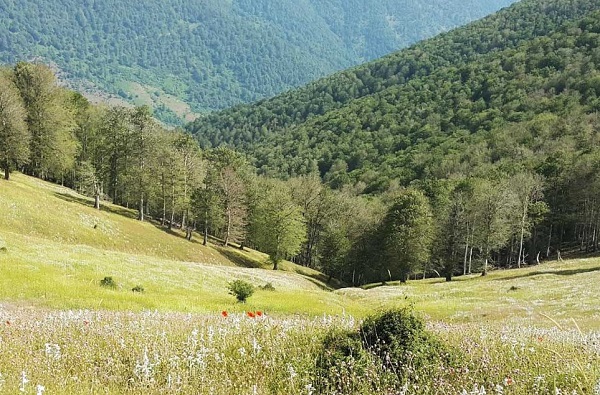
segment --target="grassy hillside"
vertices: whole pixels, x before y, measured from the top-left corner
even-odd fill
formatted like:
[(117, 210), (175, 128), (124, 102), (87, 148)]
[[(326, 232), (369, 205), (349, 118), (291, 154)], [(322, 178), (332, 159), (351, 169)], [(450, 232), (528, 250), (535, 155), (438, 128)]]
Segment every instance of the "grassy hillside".
[(358, 63), (378, 57), (422, 39), (496, 11), (515, 0), (388, 1), (360, 0), (341, 2), (332, 0), (282, 1), (223, 1), (156, 0), (134, 3), (117, 0), (81, 3), (73, 0), (48, 1), (28, 0), (17, 3), (0, 0), (0, 61), (12, 63), (18, 60), (37, 58), (54, 64), (63, 71), (65, 80), (93, 95), (98, 90), (107, 91), (131, 102), (153, 104), (162, 120), (174, 122), (191, 113), (185, 102), (196, 112), (225, 108), (232, 105), (264, 98)]
[[(30, 304), (60, 308), (103, 308), (125, 310), (154, 309), (188, 311), (219, 310), (225, 308), (240, 309), (226, 290), (227, 281), (237, 278), (246, 279), (259, 287), (271, 282), (277, 292), (260, 291), (251, 299), (264, 309), (279, 311), (301, 311), (318, 313), (324, 310), (342, 312), (340, 297), (323, 291), (322, 275), (316, 271), (289, 263), (282, 263), (282, 271), (272, 272), (264, 254), (254, 251), (242, 251), (214, 246), (204, 247), (198, 239), (190, 243), (176, 230), (170, 232), (151, 222), (140, 223), (133, 212), (114, 205), (105, 204), (101, 211), (94, 210), (91, 201), (69, 189), (17, 174), (12, 181), (0, 184), (0, 261), (0, 299), (23, 302)], [(106, 276), (112, 276), (120, 286), (117, 291), (100, 288), (99, 281)], [(143, 286), (146, 291), (142, 294), (135, 294), (130, 290), (137, 285)]]
[[(582, 328), (592, 328), (600, 322), (600, 309), (594, 284), (600, 280), (600, 258), (549, 263), (520, 270), (495, 271), (486, 277), (463, 276), (448, 284), (442, 279), (411, 281), (405, 285), (376, 286), (369, 289), (342, 289), (332, 292), (325, 290), (317, 272), (288, 263), (283, 264), (283, 271), (274, 272), (262, 263), (266, 257), (258, 252), (202, 246), (199, 242), (188, 242), (176, 232), (169, 234), (156, 225), (135, 221), (132, 213), (109, 204), (99, 213), (91, 207), (91, 202), (71, 190), (16, 173), (12, 182), (0, 181), (0, 300), (11, 303), (59, 308), (77, 308), (121, 310), (204, 311), (259, 309), (277, 313), (339, 314), (345, 311), (360, 316), (379, 308), (410, 304), (437, 321), (454, 322), (525, 323), (529, 325), (554, 326), (552, 319), (571, 326), (573, 318)], [(275, 291), (257, 291), (246, 306), (236, 304), (226, 289), (227, 282), (235, 278), (245, 279), (259, 286), (272, 282)], [(112, 276), (119, 285), (116, 291), (99, 287), (99, 281), (106, 276)], [(143, 286), (146, 292), (137, 294), (130, 291), (137, 285)]]

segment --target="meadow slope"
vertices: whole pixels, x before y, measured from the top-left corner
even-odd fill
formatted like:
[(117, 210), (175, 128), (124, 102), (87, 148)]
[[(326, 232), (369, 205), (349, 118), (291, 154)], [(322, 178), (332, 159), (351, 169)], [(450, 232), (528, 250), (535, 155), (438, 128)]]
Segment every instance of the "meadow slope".
[[(427, 328), (451, 349), (457, 359), (454, 366), (432, 365), (418, 382), (411, 379), (400, 388), (375, 361), (362, 361), (361, 367), (341, 372), (342, 394), (595, 394), (600, 393), (600, 313), (597, 284), (600, 280), (600, 259), (594, 258), (548, 263), (523, 269), (496, 271), (485, 277), (476, 275), (460, 277), (450, 283), (434, 279), (360, 289), (327, 289), (318, 274), (285, 262), (283, 271), (266, 270), (263, 265), (264, 255), (255, 251), (242, 251), (187, 242), (176, 230), (170, 234), (154, 224), (137, 222), (132, 211), (106, 204), (101, 212), (93, 209), (90, 200), (68, 189), (15, 173), (12, 182), (0, 181), (0, 393), (125, 394), (317, 394), (324, 377), (317, 371), (322, 339), (331, 331), (355, 331), (364, 316), (385, 308), (410, 306), (427, 321)], [(243, 278), (259, 286), (270, 282), (276, 291), (260, 290), (242, 305), (226, 292), (227, 281)], [(100, 287), (99, 282), (104, 276), (112, 276), (120, 286), (113, 290)], [(145, 287), (143, 294), (130, 291), (136, 284)]]

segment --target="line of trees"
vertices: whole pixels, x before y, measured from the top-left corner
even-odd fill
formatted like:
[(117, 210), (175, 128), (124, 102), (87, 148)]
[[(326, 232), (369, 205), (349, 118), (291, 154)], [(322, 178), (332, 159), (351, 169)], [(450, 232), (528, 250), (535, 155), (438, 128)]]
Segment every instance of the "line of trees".
[[(51, 70), (40, 64), (19, 63), (12, 69), (0, 70), (0, 164), (7, 180), (15, 168), (34, 176), (63, 184), (93, 198), (97, 209), (105, 200), (136, 210), (140, 221), (152, 220), (168, 228), (182, 228), (190, 241), (195, 230), (201, 234), (205, 245), (215, 237), (226, 247), (240, 248), (253, 247), (268, 254), (275, 270), (284, 258), (320, 270), (330, 276), (354, 285), (395, 280), (405, 281), (412, 276), (442, 275), (449, 281), (455, 275), (481, 271), (484, 275), (492, 266), (517, 267), (551, 256), (566, 241), (576, 241), (582, 249), (597, 250), (600, 218), (597, 200), (592, 192), (583, 192), (580, 221), (565, 220), (558, 209), (550, 211), (545, 192), (549, 193), (553, 207), (560, 208), (560, 201), (575, 198), (558, 195), (578, 188), (561, 188), (568, 180), (549, 185), (540, 174), (520, 167), (493, 166), (474, 175), (442, 179), (415, 180), (408, 186), (393, 184), (381, 195), (366, 195), (360, 183), (334, 189), (315, 174), (281, 180), (260, 176), (242, 154), (224, 147), (202, 151), (194, 138), (184, 131), (163, 129), (146, 107), (129, 108), (94, 106), (79, 94), (60, 88)], [(590, 157), (588, 163), (580, 162), (571, 183), (581, 182), (585, 178), (594, 186), (596, 161)], [(553, 162), (548, 162), (545, 174), (551, 174)]]

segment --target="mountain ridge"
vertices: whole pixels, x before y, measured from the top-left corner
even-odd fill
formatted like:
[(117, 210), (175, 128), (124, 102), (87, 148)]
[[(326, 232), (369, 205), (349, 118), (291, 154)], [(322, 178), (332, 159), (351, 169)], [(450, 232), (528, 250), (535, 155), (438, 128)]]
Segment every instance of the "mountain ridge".
[(7, 1), (0, 2), (0, 61), (9, 63), (37, 57), (57, 64), (66, 74), (73, 87), (97, 86), (98, 92), (105, 91), (129, 102), (152, 105), (160, 119), (177, 122), (176, 118), (189, 113), (161, 97), (171, 95), (192, 106), (190, 111), (198, 113), (228, 107), (237, 103), (254, 101), (306, 83), (314, 79), (379, 56), (446, 29), (482, 16), (510, 3), (514, 0), (495, 0), (484, 5), (474, 0), (422, 3), (416, 0), (402, 2), (365, 0), (354, 0), (350, 2), (305, 0), (300, 2), (286, 1), (273, 3), (267, 0), (248, 2), (234, 1), (219, 3), (209, 0), (193, 3), (185, 0), (151, 1), (139, 3), (125, 3), (119, 0), (104, 2), (87, 1), (82, 4), (69, 0), (55, 2), (27, 0), (18, 7)]

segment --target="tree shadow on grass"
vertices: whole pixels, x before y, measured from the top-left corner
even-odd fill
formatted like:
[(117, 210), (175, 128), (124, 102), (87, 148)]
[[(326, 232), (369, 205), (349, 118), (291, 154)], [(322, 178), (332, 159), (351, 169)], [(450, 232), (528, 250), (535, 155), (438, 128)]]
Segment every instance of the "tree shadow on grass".
[(234, 251), (230, 248), (215, 246), (213, 247), (224, 257), (232, 262), (237, 266), (247, 268), (261, 268), (263, 267), (261, 263), (242, 254)]
[(549, 270), (543, 270), (535, 271), (528, 273), (520, 274), (512, 276), (495, 279), (495, 281), (503, 281), (536, 276), (541, 275), (549, 274), (563, 276), (569, 276), (573, 275), (593, 272), (600, 271), (600, 266), (596, 267), (577, 269)]
[[(123, 216), (132, 219), (137, 219), (137, 213), (133, 210), (118, 206), (114, 205), (108, 205), (101, 202), (100, 207), (100, 211), (107, 212)], [(68, 202), (80, 204), (89, 207), (94, 207), (94, 202), (90, 199), (85, 198), (76, 196), (70, 194), (62, 193), (55, 192), (54, 195), (60, 199)]]

